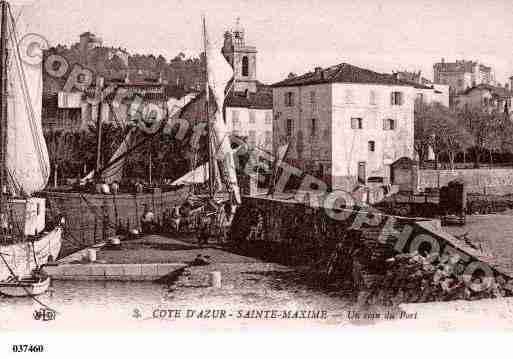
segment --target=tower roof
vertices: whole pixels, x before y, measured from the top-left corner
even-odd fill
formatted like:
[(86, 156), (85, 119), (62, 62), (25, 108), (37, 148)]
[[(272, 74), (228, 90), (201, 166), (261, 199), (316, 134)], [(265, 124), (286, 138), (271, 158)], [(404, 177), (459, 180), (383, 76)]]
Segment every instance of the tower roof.
[(245, 31), (243, 27), (240, 22), (240, 18), (239, 16), (236, 20), (236, 24), (232, 30), (233, 41), (235, 45), (244, 46), (245, 44)]

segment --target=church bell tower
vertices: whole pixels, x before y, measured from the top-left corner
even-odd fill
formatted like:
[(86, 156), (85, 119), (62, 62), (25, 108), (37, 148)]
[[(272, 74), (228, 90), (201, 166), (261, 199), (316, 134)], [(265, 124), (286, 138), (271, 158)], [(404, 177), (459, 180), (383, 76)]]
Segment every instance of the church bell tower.
[(239, 17), (236, 22), (235, 27), (231, 30), (224, 33), (224, 40), (223, 53), (234, 69), (234, 90), (237, 92), (244, 92), (246, 91), (254, 93), (257, 91), (256, 81), (256, 59), (257, 51), (255, 46), (246, 46), (245, 32), (240, 23)]

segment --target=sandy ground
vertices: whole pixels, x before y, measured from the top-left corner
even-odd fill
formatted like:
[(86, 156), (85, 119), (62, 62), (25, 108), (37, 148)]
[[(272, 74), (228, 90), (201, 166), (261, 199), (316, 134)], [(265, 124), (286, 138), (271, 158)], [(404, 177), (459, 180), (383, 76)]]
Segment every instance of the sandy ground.
[(454, 235), (461, 235), (467, 232), (469, 238), (487, 255), (491, 257), (494, 264), (499, 268), (512, 275), (513, 275), (513, 214), (499, 214), (477, 215), (467, 216), (465, 226), (450, 226), (442, 227), (445, 231)]

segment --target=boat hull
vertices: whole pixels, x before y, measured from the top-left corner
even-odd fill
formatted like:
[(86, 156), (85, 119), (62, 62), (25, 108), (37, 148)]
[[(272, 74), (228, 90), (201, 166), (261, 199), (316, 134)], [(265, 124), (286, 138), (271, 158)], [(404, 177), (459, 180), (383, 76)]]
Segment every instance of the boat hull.
[(55, 192), (47, 191), (39, 194), (46, 198), (48, 209), (56, 213), (62, 213), (66, 220), (66, 232), (61, 255), (65, 256), (93, 245), (102, 242), (115, 235), (118, 229), (121, 233), (133, 230), (140, 230), (141, 225), (140, 221), (146, 206), (148, 210), (154, 213), (155, 219), (159, 224), (166, 216), (166, 211), (170, 211), (174, 207), (183, 203), (189, 193), (189, 189), (185, 187), (170, 191), (147, 193), (121, 193), (108, 195), (72, 192)]
[(46, 292), (49, 288), (52, 278), (48, 277), (41, 281), (32, 283), (23, 280), (18, 282), (14, 280), (10, 282), (0, 282), (0, 293), (6, 296), (13, 297), (18, 297), (35, 296), (40, 295)]
[(0, 252), (4, 260), (0, 260), (0, 281), (5, 281), (14, 274), (20, 278), (30, 277), (33, 270), (42, 265), (47, 264), (49, 260), (57, 260), (62, 246), (62, 234), (63, 230), (61, 226), (58, 226), (50, 232), (42, 234), (39, 239), (33, 242), (23, 242), (4, 246), (0, 246)]

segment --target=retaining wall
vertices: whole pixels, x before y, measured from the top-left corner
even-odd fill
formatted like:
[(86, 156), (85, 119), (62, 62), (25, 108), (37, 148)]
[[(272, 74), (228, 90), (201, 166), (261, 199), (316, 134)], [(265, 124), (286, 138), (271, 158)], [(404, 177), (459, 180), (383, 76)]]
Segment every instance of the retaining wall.
[(504, 168), (502, 169), (465, 169), (450, 171), (452, 170), (419, 170), (419, 186), (421, 190), (427, 188), (438, 188), (446, 185), (451, 181), (457, 179), (463, 179), (467, 185), (468, 192), (476, 193), (504, 195), (513, 193), (513, 168)]

